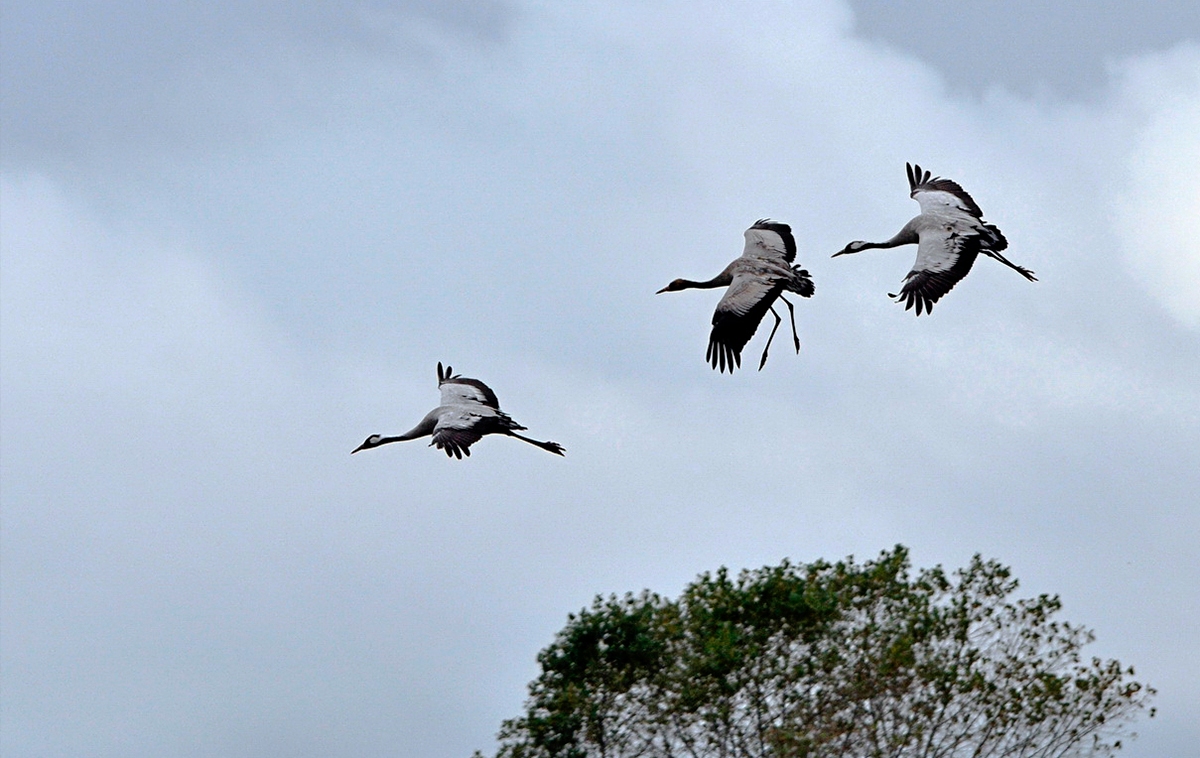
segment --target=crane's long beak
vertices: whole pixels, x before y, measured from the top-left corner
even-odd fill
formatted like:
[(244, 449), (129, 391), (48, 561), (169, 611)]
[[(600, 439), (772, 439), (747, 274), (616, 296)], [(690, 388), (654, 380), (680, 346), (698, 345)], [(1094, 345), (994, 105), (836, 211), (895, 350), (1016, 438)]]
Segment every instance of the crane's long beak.
[(351, 455), (367, 448), (367, 445), (365, 441), (364, 443), (355, 449), (351, 451)]

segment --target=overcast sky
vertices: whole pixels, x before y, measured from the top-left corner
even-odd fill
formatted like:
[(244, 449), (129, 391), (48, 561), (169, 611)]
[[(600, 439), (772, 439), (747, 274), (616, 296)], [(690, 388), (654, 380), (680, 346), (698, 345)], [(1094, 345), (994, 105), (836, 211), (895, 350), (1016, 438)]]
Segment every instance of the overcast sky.
[[(593, 595), (650, 589), (671, 595), (702, 571), (875, 554), (903, 542), (918, 565), (963, 566), (976, 551), (1012, 566), (1025, 594), (1061, 593), (1065, 618), (1096, 630), (1092, 654), (1118, 658), (1159, 689), (1159, 717), (1138, 722), (1128, 758), (1194, 755), (1200, 734), (1200, 96), (1200, 5), (1180, 2), (926, 3), (902, 11), (881, 0), (769, 3), (269, 2), (231, 4), (4, 1), (0, 15), (0, 462), (2, 510), (0, 751), (6, 756), (459, 757), (493, 749), (500, 720), (519, 714), (539, 651)], [(653, 293), (674, 278), (708, 279), (741, 252), (743, 229), (762, 216), (792, 223), (817, 295), (796, 305), (801, 355), (779, 334), (765, 371), (753, 371), (766, 333), (749, 343), (745, 370), (717, 375), (703, 359), (716, 292)], [(1037, 272), (1036, 284), (987, 259), (923, 318), (889, 301), (916, 255), (913, 247), (831, 259), (849, 240), (890, 238), (919, 208), (907, 197), (906, 160), (961, 182), (1009, 240), (1008, 258)], [(406, 431), (437, 403), (436, 362), (488, 382), (532, 436), (565, 444), (565, 459), (504, 438), (484, 438), (462, 462), (415, 442), (348, 455), (368, 434)]]

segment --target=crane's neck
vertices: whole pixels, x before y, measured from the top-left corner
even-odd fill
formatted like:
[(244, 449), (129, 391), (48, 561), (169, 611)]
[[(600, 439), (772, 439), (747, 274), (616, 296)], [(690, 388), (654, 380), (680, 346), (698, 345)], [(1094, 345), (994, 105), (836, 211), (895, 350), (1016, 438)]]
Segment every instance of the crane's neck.
[(415, 439), (424, 436), (428, 436), (429, 433), (423, 434), (416, 434), (409, 432), (404, 434), (393, 436), (382, 436), (371, 446), (376, 447), (387, 444)]
[(689, 280), (681, 280), (680, 289), (687, 288), (715, 288), (728, 285), (732, 281), (730, 277), (723, 275), (719, 275), (712, 279), (700, 282)]
[(863, 244), (859, 249), (864, 249), (877, 248), (884, 249), (897, 247), (903, 245), (919, 243), (919, 235), (916, 228), (916, 218), (908, 222), (894, 237), (882, 242), (868, 242)]
[(437, 416), (436, 412), (431, 412), (416, 426), (412, 429), (402, 434), (393, 436), (381, 436), (373, 447), (396, 442), (407, 441), (431, 435), (433, 433), (437, 420)]
[(659, 291), (659, 293), (694, 288), (706, 289), (727, 286), (732, 282), (732, 273), (729, 267), (712, 279), (705, 281), (696, 281), (684, 279), (677, 279), (673, 281), (666, 287)]
[(397, 436), (389, 438), (385, 438), (387, 442), (406, 441), (432, 435), (439, 417), (437, 408), (427, 414), (418, 425), (409, 431)]

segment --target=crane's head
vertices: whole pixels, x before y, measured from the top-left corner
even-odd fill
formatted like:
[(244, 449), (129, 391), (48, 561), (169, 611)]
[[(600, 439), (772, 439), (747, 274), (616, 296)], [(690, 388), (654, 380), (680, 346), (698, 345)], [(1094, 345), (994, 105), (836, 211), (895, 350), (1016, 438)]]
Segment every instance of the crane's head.
[(370, 436), (357, 448), (351, 451), (352, 454), (356, 453), (362, 450), (368, 449), (379, 446), (382, 443), (383, 435), (375, 434)]
[(683, 279), (675, 279), (665, 287), (656, 292), (655, 294), (660, 294), (664, 292), (679, 291), (687, 288), (689, 283)]
[(849, 243), (840, 251), (834, 254), (830, 257), (835, 257), (846, 254), (856, 253), (864, 249), (867, 243), (861, 240), (857, 240)]

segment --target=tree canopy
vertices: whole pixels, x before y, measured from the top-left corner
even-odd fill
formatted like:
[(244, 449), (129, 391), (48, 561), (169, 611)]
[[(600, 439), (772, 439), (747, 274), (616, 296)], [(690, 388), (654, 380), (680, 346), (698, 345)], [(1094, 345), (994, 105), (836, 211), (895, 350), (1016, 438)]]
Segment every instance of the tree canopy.
[(899, 546), (874, 560), (783, 564), (730, 576), (726, 569), (699, 576), (674, 601), (650, 592), (596, 598), (591, 607), (571, 616), (552, 644), (537, 656), (542, 672), (531, 685), (525, 713), (502, 724), (497, 758), (863, 758), (1056, 757), (1112, 754), (1155, 692), (1116, 660), (1084, 659), (1080, 650), (1094, 638), (1089, 630), (1056, 619), (1061, 606), (1058, 596), (1012, 599), (1018, 583), (1005, 566), (977, 557), (950, 576), (940, 567), (912, 572), (907, 549)]

